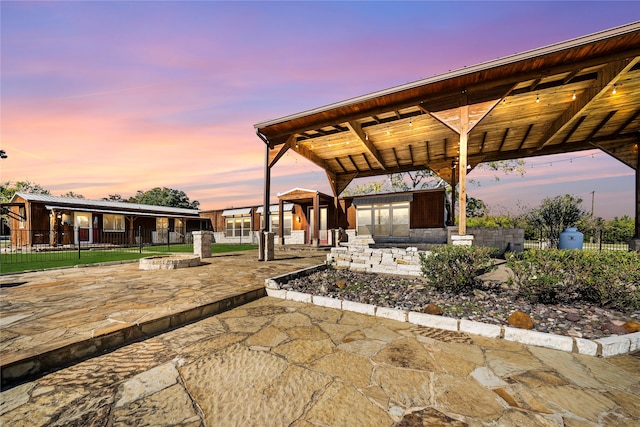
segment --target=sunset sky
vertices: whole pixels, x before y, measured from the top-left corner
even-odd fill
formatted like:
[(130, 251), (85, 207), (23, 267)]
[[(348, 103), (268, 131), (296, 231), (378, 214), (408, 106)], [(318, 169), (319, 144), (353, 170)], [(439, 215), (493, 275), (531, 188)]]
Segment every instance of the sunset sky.
[[(577, 37), (640, 20), (640, 9), (637, 2), (226, 2), (202, 1), (17, 2), (1, 0), (0, 146), (9, 156), (0, 161), (1, 181), (31, 180), (58, 195), (72, 191), (94, 200), (116, 193), (125, 198), (157, 186), (182, 190), (205, 210), (261, 204), (264, 168), (264, 143), (255, 135), (254, 124), (410, 82), (471, 65)], [(607, 218), (634, 214), (634, 171), (601, 151), (597, 151), (528, 159), (525, 176), (502, 176), (497, 183), (488, 172), (473, 171), (469, 176), (482, 184), (468, 187), (469, 195), (485, 200), (493, 212), (515, 209), (517, 205), (537, 206), (542, 198), (568, 193), (585, 199), (584, 208), (589, 212), (594, 191), (595, 214)], [(287, 155), (272, 169), (272, 196), (295, 187), (315, 189), (332, 194), (324, 172), (293, 152)]]

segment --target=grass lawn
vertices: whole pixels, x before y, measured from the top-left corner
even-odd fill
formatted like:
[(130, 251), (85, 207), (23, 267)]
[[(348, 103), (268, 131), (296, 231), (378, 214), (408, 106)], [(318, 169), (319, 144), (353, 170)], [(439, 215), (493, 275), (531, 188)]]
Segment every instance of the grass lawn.
[[(193, 245), (177, 245), (168, 249), (166, 246), (146, 247), (141, 254), (137, 249), (133, 251), (105, 251), (93, 250), (89, 251), (83, 250), (78, 258), (77, 251), (57, 252), (44, 252), (9, 254), (0, 254), (0, 274), (13, 273), (34, 270), (53, 269), (78, 265), (102, 263), (138, 259), (150, 256), (165, 254), (169, 252), (174, 253), (193, 253)], [(258, 249), (258, 245), (244, 244), (212, 244), (212, 254)]]

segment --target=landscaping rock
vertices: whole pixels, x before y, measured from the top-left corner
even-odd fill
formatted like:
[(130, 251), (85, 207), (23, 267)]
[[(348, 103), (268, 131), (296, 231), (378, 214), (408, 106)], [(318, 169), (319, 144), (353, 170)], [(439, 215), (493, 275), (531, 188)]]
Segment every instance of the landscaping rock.
[(508, 320), (508, 324), (517, 328), (524, 329), (533, 329), (534, 325), (533, 321), (530, 316), (525, 313), (521, 311), (515, 311), (509, 316)]

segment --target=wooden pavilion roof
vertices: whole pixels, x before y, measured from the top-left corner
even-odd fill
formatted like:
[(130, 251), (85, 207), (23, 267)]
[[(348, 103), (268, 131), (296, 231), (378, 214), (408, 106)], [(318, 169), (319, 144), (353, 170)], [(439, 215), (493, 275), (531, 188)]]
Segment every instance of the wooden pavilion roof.
[[(269, 145), (269, 168), (290, 149), (326, 170), (335, 195), (339, 195), (354, 178), (430, 168), (449, 183), (455, 182), (454, 167), (458, 160), (460, 126), (468, 126), (467, 164), (472, 167), (482, 162), (505, 160), (599, 148), (633, 168), (638, 169), (638, 146), (640, 131), (640, 21), (627, 25), (458, 70), (322, 107), (254, 125), (258, 133)], [(461, 107), (468, 111), (468, 125), (461, 122)]]

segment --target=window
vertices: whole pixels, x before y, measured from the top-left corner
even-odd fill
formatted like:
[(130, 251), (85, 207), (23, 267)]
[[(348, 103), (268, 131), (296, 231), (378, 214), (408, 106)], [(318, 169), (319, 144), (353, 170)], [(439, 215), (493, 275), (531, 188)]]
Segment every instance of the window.
[(243, 215), (230, 217), (225, 218), (225, 235), (228, 237), (249, 237), (251, 230), (251, 219), (250, 215)]
[(388, 236), (405, 237), (409, 235), (409, 203), (388, 203), (390, 204), (357, 205), (357, 232), (361, 235)]
[(26, 225), (26, 210), (24, 206), (20, 206), (19, 209), (19, 216), (20, 218), (19, 223), (19, 227), (20, 229), (24, 229)]
[(156, 218), (156, 231), (159, 241), (163, 241), (167, 239), (168, 238), (169, 220), (168, 218)]
[(125, 219), (124, 215), (104, 214), (103, 217), (103, 231), (108, 232), (125, 232)]
[[(291, 234), (293, 217), (292, 212), (283, 212), (283, 232), (284, 236), (290, 236)], [(277, 237), (279, 234), (279, 212), (271, 212), (269, 217), (270, 221), (270, 226), (269, 231), (274, 233)], [(261, 215), (261, 225), (264, 224), (264, 217), (265, 216)]]

